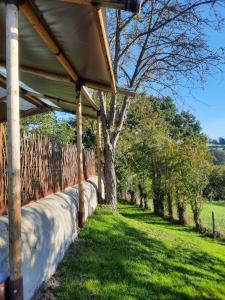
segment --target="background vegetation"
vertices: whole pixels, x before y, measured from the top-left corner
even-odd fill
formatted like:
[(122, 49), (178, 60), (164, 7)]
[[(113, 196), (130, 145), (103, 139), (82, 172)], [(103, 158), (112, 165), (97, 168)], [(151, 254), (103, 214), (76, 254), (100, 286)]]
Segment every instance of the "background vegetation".
[[(183, 111), (178, 111), (175, 104), (171, 98), (142, 97), (142, 99), (135, 102), (130, 109), (125, 127), (122, 133), (122, 137), (118, 144), (116, 160), (116, 166), (120, 195), (123, 198), (127, 197), (132, 202), (146, 208), (148, 202), (156, 215), (172, 220), (178, 220), (180, 224), (193, 223), (198, 231), (205, 232), (209, 229), (211, 222), (209, 222), (214, 206), (211, 206), (211, 211), (204, 215), (204, 204), (208, 201), (216, 201), (225, 199), (225, 165), (218, 165), (213, 152), (208, 147), (207, 137), (202, 133), (200, 124), (191, 113)], [(225, 225), (225, 219), (222, 221), (217, 212), (218, 218), (218, 231), (222, 232)]]

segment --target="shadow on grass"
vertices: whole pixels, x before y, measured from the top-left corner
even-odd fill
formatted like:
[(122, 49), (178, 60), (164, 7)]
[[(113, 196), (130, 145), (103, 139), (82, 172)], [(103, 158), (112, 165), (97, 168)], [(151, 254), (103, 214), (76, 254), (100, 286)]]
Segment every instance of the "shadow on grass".
[[(177, 221), (176, 220), (172, 221), (155, 216), (151, 211), (147, 210), (143, 210), (139, 209), (138, 213), (137, 211), (137, 207), (134, 211), (130, 211), (131, 209), (129, 208), (129, 212), (125, 212), (121, 211), (121, 215), (127, 218), (150, 224), (158, 225), (164, 228), (168, 228), (172, 230), (183, 232), (187, 232), (194, 233), (198, 235), (203, 238), (208, 238), (213, 239), (213, 237), (212, 233), (207, 231), (204, 233), (198, 233), (193, 225), (182, 225)], [(225, 245), (225, 239), (222, 235), (221, 237), (217, 238), (217, 242)], [(125, 209), (126, 207), (122, 208), (126, 211)]]
[[(61, 286), (53, 289), (56, 299), (92, 299), (125, 300), (138, 299), (142, 300), (157, 299), (193, 299), (197, 300), (210, 299), (225, 299), (221, 296), (225, 293), (225, 262), (221, 259), (188, 245), (183, 245), (175, 240), (172, 245), (154, 237), (150, 232), (142, 230), (141, 223), (168, 226), (172, 225), (146, 212), (128, 205), (126, 214), (124, 205), (120, 209), (121, 215), (110, 213), (106, 210), (99, 210), (80, 234), (80, 238), (71, 248), (69, 254), (62, 264), (57, 275), (62, 282)], [(140, 221), (140, 227), (130, 225), (127, 219)]]

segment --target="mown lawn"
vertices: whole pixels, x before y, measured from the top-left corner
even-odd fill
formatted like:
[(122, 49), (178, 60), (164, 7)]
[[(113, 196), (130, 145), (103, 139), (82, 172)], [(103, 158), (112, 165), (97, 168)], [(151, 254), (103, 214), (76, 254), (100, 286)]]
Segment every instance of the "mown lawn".
[(72, 245), (68, 255), (64, 260), (56, 274), (41, 294), (39, 299), (68, 299), (72, 300), (79, 299), (85, 300), (92, 299), (125, 300), (138, 299), (142, 300), (159, 299), (192, 299), (196, 300), (211, 299), (225, 299), (225, 246), (222, 242), (203, 237), (192, 231), (191, 227), (183, 227), (169, 223), (153, 216), (151, 213), (126, 204), (120, 204), (117, 212), (112, 213), (108, 207), (98, 208), (94, 216), (89, 219), (81, 233), (77, 242)]

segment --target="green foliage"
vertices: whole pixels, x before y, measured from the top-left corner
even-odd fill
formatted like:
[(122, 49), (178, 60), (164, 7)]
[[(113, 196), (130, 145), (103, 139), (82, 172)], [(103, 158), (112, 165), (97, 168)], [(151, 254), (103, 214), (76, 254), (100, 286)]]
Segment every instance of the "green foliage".
[[(46, 136), (51, 140), (63, 145), (68, 143), (72, 144), (76, 143), (76, 121), (74, 117), (68, 114), (62, 113), (43, 113), (21, 119), (21, 132), (27, 132), (34, 133)], [(85, 120), (83, 122), (83, 143), (85, 148), (95, 148), (96, 144), (96, 136), (95, 121)]]
[(39, 299), (54, 298), (65, 300), (77, 299), (116, 300), (135, 300), (164, 299), (169, 300), (224, 299), (225, 291), (225, 259), (224, 244), (200, 236), (192, 231), (190, 227), (180, 227), (153, 216), (149, 210), (143, 210), (124, 204), (119, 204), (117, 212), (113, 212), (107, 207), (98, 208), (94, 216), (89, 219), (85, 227), (81, 232), (78, 239), (73, 245), (47, 289), (41, 294)]
[(210, 174), (209, 178), (209, 182), (204, 192), (205, 196), (210, 200), (224, 200), (225, 198), (225, 166), (215, 166)]
[(27, 132), (39, 134), (45, 136), (47, 136), (49, 139), (61, 144), (71, 143), (75, 143), (76, 139), (76, 131), (73, 125), (69, 123), (69, 119), (57, 117), (57, 113), (41, 113), (43, 114), (39, 114), (21, 119), (21, 131), (23, 132)]
[(121, 188), (129, 186), (129, 181), (131, 177), (135, 175), (143, 186), (148, 186), (148, 197), (152, 196), (155, 215), (167, 216), (172, 220), (175, 206), (181, 223), (186, 223), (185, 214), (188, 203), (192, 207), (196, 228), (200, 229), (199, 217), (203, 203), (203, 191), (208, 183), (208, 178), (211, 168), (211, 163), (212, 157), (207, 148), (207, 139), (201, 132), (201, 126), (194, 116), (188, 112), (179, 112), (176, 107), (172, 99), (168, 97), (162, 98), (144, 98), (135, 102), (131, 108), (129, 113), (124, 131), (118, 145), (117, 160), (117, 172), (120, 179), (119, 183)]

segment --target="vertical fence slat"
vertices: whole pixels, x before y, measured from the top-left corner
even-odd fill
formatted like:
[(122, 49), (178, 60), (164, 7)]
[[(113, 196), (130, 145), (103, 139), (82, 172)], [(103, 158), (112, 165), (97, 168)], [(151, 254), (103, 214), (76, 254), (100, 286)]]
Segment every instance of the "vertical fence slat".
[[(22, 205), (37, 200), (50, 194), (64, 189), (78, 183), (78, 161), (76, 145), (72, 145), (68, 144), (63, 147), (51, 141), (47, 138), (42, 136), (33, 134), (31, 135), (24, 133), (21, 139), (21, 197)], [(7, 198), (8, 180), (7, 167), (8, 161), (6, 135), (5, 130), (2, 124), (0, 124), (0, 215), (3, 215), (7, 213)], [(84, 149), (84, 168), (85, 180), (96, 175), (95, 166), (95, 151)]]

